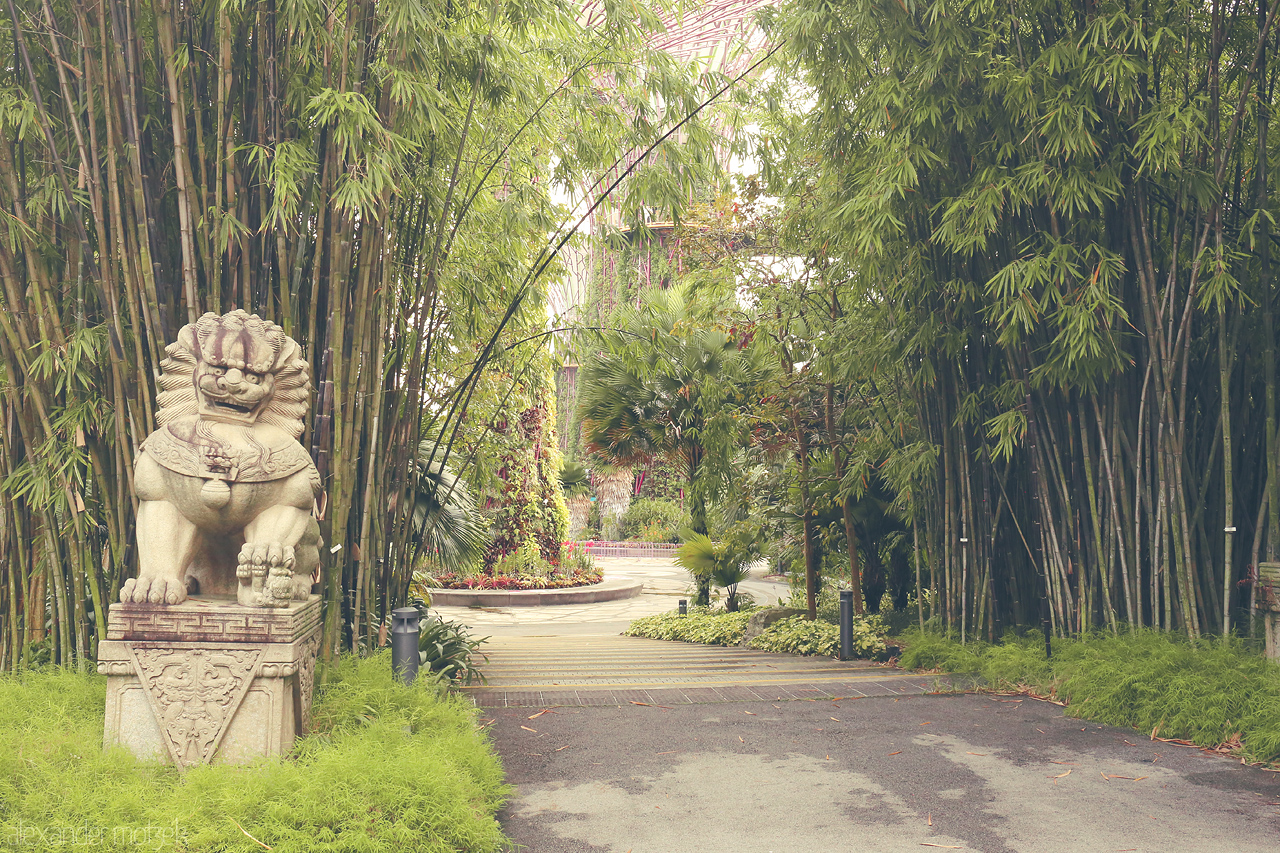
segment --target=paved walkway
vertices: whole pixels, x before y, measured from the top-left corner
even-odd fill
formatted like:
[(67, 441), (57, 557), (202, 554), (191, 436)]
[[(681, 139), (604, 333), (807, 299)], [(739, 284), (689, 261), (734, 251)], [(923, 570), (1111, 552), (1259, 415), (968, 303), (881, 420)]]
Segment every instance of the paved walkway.
[[(1056, 705), (1024, 698), (958, 694), (920, 695), (932, 678), (858, 665), (617, 637), (631, 618), (672, 609), (687, 592), (684, 573), (663, 560), (606, 566), (606, 573), (643, 575), (647, 589), (638, 599), (582, 607), (437, 610), (491, 636), (490, 687), (478, 692), (483, 718), (516, 792), (499, 817), (516, 850), (534, 853), (909, 853), (930, 849), (1017, 853), (1274, 853), (1280, 834), (1280, 774), (1241, 766), (1237, 761), (1159, 742), (1135, 731), (1072, 720)], [(775, 600), (786, 589), (757, 578), (758, 600)]]
[(845, 697), (898, 696), (932, 691), (938, 679), (863, 661), (842, 662), (824, 658), (810, 658), (741, 649), (625, 637), (568, 636), (564, 637), (503, 637), (492, 640), (484, 647), (491, 661), (481, 667), (489, 683), (468, 689), (478, 704), (488, 707), (598, 706), (630, 704), (661, 705)]

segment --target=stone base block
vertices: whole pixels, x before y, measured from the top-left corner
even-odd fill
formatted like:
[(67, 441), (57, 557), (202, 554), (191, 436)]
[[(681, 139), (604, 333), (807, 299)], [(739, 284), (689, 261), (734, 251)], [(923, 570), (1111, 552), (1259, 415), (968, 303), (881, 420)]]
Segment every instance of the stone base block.
[(320, 596), (313, 596), (283, 609), (244, 608), (231, 599), (195, 597), (180, 605), (114, 604), (109, 610), (108, 638), (99, 645), (99, 671), (108, 676), (104, 742), (126, 746), (137, 756), (187, 767), (202, 763), (245, 763), (259, 757), (283, 754), (307, 727), (313, 689), (315, 661), (320, 639)]
[(1265, 638), (1265, 656), (1273, 660), (1280, 660), (1280, 613), (1272, 612), (1264, 612), (1262, 622)]

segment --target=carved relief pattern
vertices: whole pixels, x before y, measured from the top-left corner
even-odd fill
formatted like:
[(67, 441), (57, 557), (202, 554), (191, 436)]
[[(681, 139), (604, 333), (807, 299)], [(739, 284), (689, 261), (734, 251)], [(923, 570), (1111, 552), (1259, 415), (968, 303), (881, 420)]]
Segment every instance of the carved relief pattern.
[(299, 677), (300, 681), (301, 715), (303, 726), (302, 734), (310, 730), (310, 716), (314, 686), (314, 677), (317, 654), (320, 643), (320, 637), (318, 631), (313, 637), (305, 642), (303, 656), (300, 662)]
[(288, 439), (275, 446), (268, 446), (259, 441), (260, 435), (249, 429), (237, 430), (239, 442), (226, 441), (213, 434), (207, 423), (196, 418), (184, 418), (152, 433), (144, 442), (143, 450), (164, 467), (187, 476), (224, 479), (229, 482), (267, 482), (281, 479), (311, 466), (310, 456), (298, 442)]
[(127, 676), (136, 674), (133, 664), (128, 661), (100, 661), (97, 666), (97, 670), (99, 674), (111, 676)]
[(261, 649), (245, 650), (198, 649), (152, 649), (130, 648), (137, 662), (137, 672), (175, 764), (183, 768), (210, 761), (252, 681), (263, 653)]

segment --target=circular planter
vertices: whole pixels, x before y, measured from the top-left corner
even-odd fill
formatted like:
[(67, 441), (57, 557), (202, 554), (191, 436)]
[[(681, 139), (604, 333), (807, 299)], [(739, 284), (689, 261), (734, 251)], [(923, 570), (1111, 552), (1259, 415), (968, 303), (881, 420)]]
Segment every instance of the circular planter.
[(639, 595), (643, 586), (643, 581), (627, 579), (601, 582), (597, 584), (560, 589), (528, 590), (430, 589), (431, 606), (480, 606), (491, 607), (514, 606), (542, 606), (564, 604), (587, 604), (631, 598)]

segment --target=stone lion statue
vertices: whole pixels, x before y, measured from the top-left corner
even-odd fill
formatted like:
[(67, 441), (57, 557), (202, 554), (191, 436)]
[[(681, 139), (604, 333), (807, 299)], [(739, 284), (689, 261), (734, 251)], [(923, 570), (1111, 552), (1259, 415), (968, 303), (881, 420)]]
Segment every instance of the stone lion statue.
[(321, 490), (318, 472), (300, 441), (310, 388), (308, 368), (299, 345), (278, 326), (240, 309), (221, 316), (209, 313), (182, 328), (175, 343), (168, 345), (159, 383), (157, 428), (144, 442), (136, 462), (138, 577), (124, 582), (121, 602), (179, 604), (191, 594), (235, 595), (240, 605), (277, 608), (308, 597), (319, 558), (320, 532), (312, 510)]

